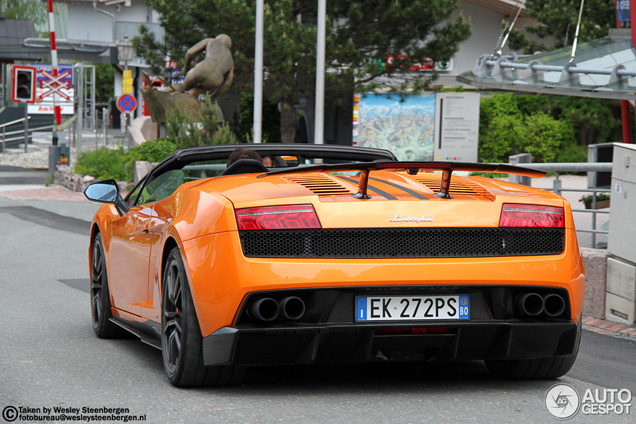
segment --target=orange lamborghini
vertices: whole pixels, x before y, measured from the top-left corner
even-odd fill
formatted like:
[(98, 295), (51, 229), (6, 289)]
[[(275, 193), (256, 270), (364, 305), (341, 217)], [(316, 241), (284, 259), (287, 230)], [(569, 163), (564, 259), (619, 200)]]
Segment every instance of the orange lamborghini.
[[(572, 367), (578, 353), (584, 286), (584, 270), (569, 202), (550, 192), (480, 176), (490, 171), (540, 177), (544, 173), (515, 166), (448, 162), (399, 162), (389, 151), (345, 146), (262, 144), (245, 146), (267, 159), (268, 168), (257, 158), (241, 159), (226, 167), (225, 163), (237, 145), (200, 147), (180, 150), (155, 167), (124, 199), (114, 181), (96, 182), (84, 192), (90, 200), (106, 203), (95, 215), (90, 236), (91, 307), (94, 332), (101, 338), (114, 337), (126, 330), (161, 350), (168, 379), (176, 386), (222, 385), (240, 381), (247, 366), (386, 361), (483, 360), (494, 375), (510, 378), (539, 379), (560, 377)], [(454, 176), (453, 171), (471, 171), (479, 176)]]

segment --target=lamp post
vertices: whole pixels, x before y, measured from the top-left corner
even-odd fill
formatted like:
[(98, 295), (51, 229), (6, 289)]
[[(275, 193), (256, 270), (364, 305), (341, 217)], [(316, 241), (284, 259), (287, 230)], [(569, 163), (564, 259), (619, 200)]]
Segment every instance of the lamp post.
[[(123, 40), (117, 42), (118, 58), (120, 62), (124, 61), (124, 77), (123, 94), (133, 94), (131, 93), (127, 93), (126, 86), (126, 76), (128, 69), (128, 64), (132, 59), (134, 55), (134, 48), (132, 43), (129, 39), (126, 33)], [(124, 135), (127, 141), (128, 114), (125, 114), (125, 120)]]

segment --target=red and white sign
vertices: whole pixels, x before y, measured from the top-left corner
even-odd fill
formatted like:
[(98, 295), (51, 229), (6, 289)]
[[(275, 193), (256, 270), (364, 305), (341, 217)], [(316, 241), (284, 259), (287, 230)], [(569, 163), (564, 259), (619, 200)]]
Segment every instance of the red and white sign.
[[(55, 75), (52, 65), (44, 64), (32, 64), (37, 70), (35, 95), (36, 103), (28, 105), (28, 114), (54, 114), (55, 106), (60, 106), (61, 114), (68, 115), (74, 115), (74, 101), (73, 70), (72, 65), (62, 64), (58, 66), (58, 75)], [(54, 95), (55, 97), (55, 105), (54, 104)]]
[(40, 68), (39, 73), (44, 77), (41, 81), (41, 89), (38, 98), (40, 101), (45, 97), (57, 94), (64, 99), (69, 101), (70, 97), (67, 92), (70, 88), (72, 77), (72, 71), (68, 70), (57, 75), (56, 75)]

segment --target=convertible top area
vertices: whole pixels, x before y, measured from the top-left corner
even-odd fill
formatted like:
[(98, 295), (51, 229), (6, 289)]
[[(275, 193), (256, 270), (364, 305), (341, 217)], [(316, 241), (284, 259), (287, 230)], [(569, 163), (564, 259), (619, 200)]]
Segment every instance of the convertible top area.
[(329, 160), (354, 161), (370, 162), (380, 160), (396, 161), (397, 159), (394, 154), (387, 150), (369, 148), (333, 145), (295, 144), (276, 143), (254, 144), (241, 143), (243, 144), (192, 147), (179, 150), (159, 164), (151, 173), (158, 174), (174, 169), (179, 169), (190, 163), (222, 159), (227, 159), (234, 150), (240, 147), (255, 151), (262, 156), (274, 155), (281, 156), (295, 156), (299, 158), (325, 159)]

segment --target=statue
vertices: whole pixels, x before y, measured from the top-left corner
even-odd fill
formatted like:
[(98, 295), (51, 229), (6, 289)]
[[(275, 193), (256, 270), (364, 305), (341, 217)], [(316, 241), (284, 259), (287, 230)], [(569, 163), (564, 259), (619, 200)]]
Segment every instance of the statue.
[[(230, 51), (232, 44), (230, 37), (224, 34), (220, 34), (214, 39), (209, 38), (203, 40), (196, 44), (188, 50), (185, 56), (185, 63), (183, 72), (186, 72), (184, 83), (178, 87), (174, 87), (179, 91), (189, 91), (189, 93), (196, 97), (209, 91), (212, 98), (224, 93), (230, 87), (233, 77), (233, 69), (234, 65), (232, 55)], [(193, 58), (199, 54), (205, 49), (205, 59), (194, 66), (191, 70), (190, 65)]]
[[(185, 56), (185, 63), (183, 71), (185, 78), (183, 83), (171, 84), (161, 89), (152, 87), (148, 78), (144, 73), (147, 88), (141, 90), (145, 101), (153, 121), (157, 123), (165, 123), (167, 119), (167, 114), (176, 108), (191, 116), (198, 116), (201, 105), (199, 95), (208, 94), (213, 99), (226, 92), (232, 83), (234, 63), (230, 49), (232, 44), (230, 37), (224, 34), (220, 34), (215, 38), (207, 38), (197, 43), (188, 50)], [(194, 58), (205, 50), (205, 58), (190, 69), (190, 67)], [(217, 112), (219, 119), (224, 119), (220, 110), (217, 106)]]

